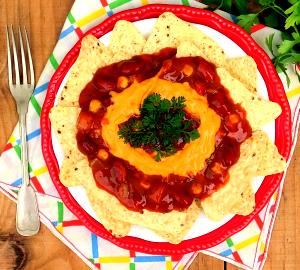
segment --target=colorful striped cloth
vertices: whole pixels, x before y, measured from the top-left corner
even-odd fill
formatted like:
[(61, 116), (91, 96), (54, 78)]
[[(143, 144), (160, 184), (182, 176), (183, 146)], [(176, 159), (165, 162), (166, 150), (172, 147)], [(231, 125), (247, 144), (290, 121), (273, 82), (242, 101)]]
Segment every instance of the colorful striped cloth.
[[(90, 232), (64, 205), (50, 179), (41, 150), (41, 134), (39, 120), (42, 106), (50, 79), (65, 55), (85, 32), (109, 16), (120, 11), (152, 3), (164, 3), (189, 5), (201, 8), (201, 4), (192, 0), (170, 0), (166, 1), (144, 0), (76, 0), (68, 15), (57, 44), (40, 78), (31, 100), (27, 119), (28, 127), (27, 139), (29, 146), (30, 175), (32, 183), (37, 192), (38, 199), (42, 222), (50, 229), (52, 233), (60, 239), (79, 256), (87, 264), (93, 269), (114, 269), (123, 270), (153, 269), (157, 270), (186, 269), (197, 253), (192, 253), (181, 256), (162, 256), (144, 254), (128, 250), (122, 249)], [(220, 244), (210, 249), (201, 252), (229, 262), (245, 269), (261, 269), (265, 261), (272, 229), (282, 190), (283, 182), (267, 205), (247, 227)], [(15, 202), (18, 189), (21, 183), (20, 142), (17, 126), (7, 144), (0, 158), (0, 190)], [(288, 88), (283, 77), (282, 78), (290, 103), (293, 120), (293, 130), (294, 146), (296, 142), (299, 120), (299, 107), (300, 87), (296, 75), (293, 71), (293, 66), (288, 69), (292, 84)], [(264, 40), (270, 33), (275, 33), (274, 41), (280, 43), (280, 32), (257, 24), (252, 30), (252, 37), (268, 52)], [(222, 16), (234, 22), (235, 17), (223, 12), (217, 12)]]

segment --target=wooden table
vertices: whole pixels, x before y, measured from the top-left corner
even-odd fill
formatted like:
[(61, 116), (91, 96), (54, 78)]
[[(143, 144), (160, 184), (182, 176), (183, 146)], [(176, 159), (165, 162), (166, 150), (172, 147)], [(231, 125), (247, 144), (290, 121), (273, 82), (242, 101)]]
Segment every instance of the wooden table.
[[(3, 148), (13, 129), (17, 120), (14, 103), (7, 86), (5, 34), (5, 25), (10, 24), (28, 26), (36, 76), (39, 76), (54, 46), (63, 23), (72, 4), (73, 0), (24, 0), (20, 1), (0, 0), (0, 119), (0, 150)], [(79, 269), (89, 269), (82, 261), (59, 240), (55, 237), (43, 226), (37, 236), (30, 238), (18, 236), (15, 229), (15, 204), (0, 193), (0, 270), (20, 269), (23, 267), (27, 270), (47, 270), (51, 269), (62, 270)], [(300, 264), (300, 223), (298, 223), (300, 214), (300, 186), (299, 182), (300, 166), (300, 144), (298, 144), (287, 176), (278, 216), (276, 221), (267, 262), (265, 268), (267, 270), (297, 269)], [(232, 270), (237, 268), (223, 262), (204, 255), (199, 255), (189, 268), (191, 270), (219, 270), (223, 269)]]

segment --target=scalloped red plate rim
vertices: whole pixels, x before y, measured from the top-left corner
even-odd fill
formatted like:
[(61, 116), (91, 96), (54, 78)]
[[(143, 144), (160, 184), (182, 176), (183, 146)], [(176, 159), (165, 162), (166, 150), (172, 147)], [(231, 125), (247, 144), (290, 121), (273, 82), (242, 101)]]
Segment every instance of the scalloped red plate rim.
[[(84, 211), (71, 194), (68, 189), (59, 181), (59, 168), (52, 145), (51, 130), (51, 126), (49, 118), (49, 113), (54, 104), (56, 94), (63, 79), (79, 54), (80, 46), (79, 40), (74, 47), (68, 53), (52, 77), (49, 84), (47, 93), (41, 114), (42, 149), (46, 164), (53, 182), (61, 198), (65, 204), (84, 225), (95, 234), (123, 248), (136, 251), (155, 254), (166, 254), (170, 255), (181, 254), (185, 254), (190, 252), (209, 248), (220, 243), (247, 226), (266, 204), (279, 185), (283, 177), (283, 173), (267, 176), (256, 193), (256, 206), (253, 212), (247, 216), (235, 216), (225, 224), (213, 231), (204, 235), (184, 241), (176, 245), (165, 242), (151, 242), (139, 238), (128, 236), (120, 238), (115, 237), (108, 231), (97, 221)], [(98, 38), (111, 31), (118, 20), (124, 19), (132, 22), (157, 17), (162, 13), (167, 11), (172, 12), (177, 16), (182, 19), (189, 22), (201, 24), (216, 30), (225, 35), (242, 48), (249, 56), (253, 57), (262, 76), (266, 84), (270, 100), (277, 102), (282, 107), (282, 114), (275, 120), (275, 142), (280, 153), (287, 159), (290, 152), (292, 143), (291, 134), (291, 118), (290, 107), (281, 81), (269, 57), (242, 28), (212, 12), (206, 10), (185, 6), (175, 5), (153, 4), (134, 9), (128, 10), (115, 14), (108, 18), (103, 22), (93, 28), (84, 35), (92, 34)]]

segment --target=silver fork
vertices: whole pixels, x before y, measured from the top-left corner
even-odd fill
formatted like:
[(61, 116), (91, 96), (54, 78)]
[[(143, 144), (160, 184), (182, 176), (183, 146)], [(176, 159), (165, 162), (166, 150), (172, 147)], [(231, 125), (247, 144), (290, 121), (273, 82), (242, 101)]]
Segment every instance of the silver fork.
[[(18, 57), (12, 24), (10, 27), (6, 27), (7, 49), (8, 73), (8, 81), (10, 90), (15, 100), (19, 117), (19, 130), (21, 142), (22, 181), (21, 187), (18, 193), (18, 197), (16, 219), (16, 228), (19, 234), (26, 236), (34, 235), (39, 231), (40, 225), (38, 206), (35, 192), (30, 183), (28, 169), (28, 153), (26, 137), (26, 117), (29, 101), (34, 89), (35, 80), (32, 60), (26, 27), (25, 26), (21, 32), (20, 26), (18, 29), (22, 70), (22, 83), (20, 74)], [(25, 40), (27, 51), (27, 56), (26, 58), (22, 36), (25, 35)], [(30, 83), (27, 74), (27, 67), (30, 74)], [(13, 64), (14, 66), (14, 75), (13, 72)]]

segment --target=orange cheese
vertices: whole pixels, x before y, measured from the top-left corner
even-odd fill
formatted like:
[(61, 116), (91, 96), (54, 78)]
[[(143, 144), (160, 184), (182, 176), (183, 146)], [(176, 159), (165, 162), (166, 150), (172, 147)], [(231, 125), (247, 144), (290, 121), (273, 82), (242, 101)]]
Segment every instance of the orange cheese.
[[(145, 174), (167, 176), (170, 174), (174, 174), (182, 176), (187, 176), (191, 174), (195, 174), (204, 168), (206, 159), (214, 152), (215, 144), (215, 137), (221, 122), (220, 118), (213, 110), (209, 108), (206, 98), (200, 95), (186, 83), (175, 83), (154, 77), (139, 83), (134, 83), (121, 93), (111, 92), (113, 104), (108, 109), (102, 121), (102, 135), (112, 154), (127, 161)], [(186, 144), (183, 149), (171, 156), (163, 158), (160, 162), (155, 161), (150, 155), (140, 148), (134, 148), (129, 145), (124, 143), (118, 136), (119, 125), (127, 120), (133, 115), (138, 115), (140, 107), (144, 99), (152, 93), (159, 93), (164, 98), (170, 99), (174, 97), (184, 96), (186, 100), (186, 106), (185, 110), (196, 118), (200, 119), (200, 125), (198, 129), (201, 137)]]

